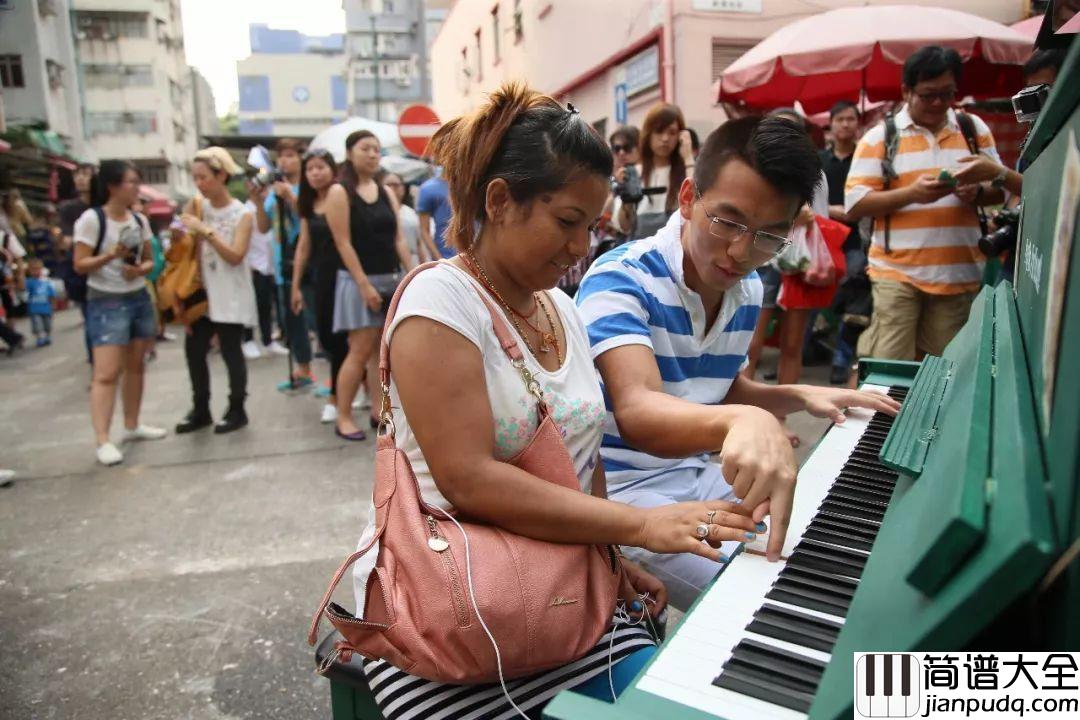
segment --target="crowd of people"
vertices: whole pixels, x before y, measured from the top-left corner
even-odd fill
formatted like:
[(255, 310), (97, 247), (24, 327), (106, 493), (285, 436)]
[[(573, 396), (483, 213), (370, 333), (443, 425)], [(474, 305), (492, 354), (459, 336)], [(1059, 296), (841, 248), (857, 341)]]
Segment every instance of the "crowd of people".
[[(206, 147), (192, 159), (196, 195), (169, 227), (154, 226), (140, 210), (138, 171), (123, 160), (77, 170), (74, 197), (58, 207), (59, 224), (52, 232), (8, 202), (3, 216), (4, 310), (0, 336), (14, 352), (23, 342), (11, 323), (17, 293), (23, 295), (37, 345), (47, 347), (59, 288), (82, 310), (91, 371), (90, 414), (100, 464), (123, 462), (109, 430), (120, 385), (124, 441), (160, 440), (168, 431), (140, 422), (146, 363), (164, 330), (162, 312), (182, 318), (193, 405), (174, 431), (231, 433), (247, 425), (248, 360), (287, 354), (291, 372), (277, 389), (293, 394), (311, 389), (327, 398), (319, 416), (343, 441), (363, 441), (369, 428), (390, 424), (427, 503), (540, 541), (621, 546), (629, 587), (622, 595), (626, 607), (660, 616), (666, 604), (687, 608), (738, 544), (768, 531), (768, 558), (780, 556), (793, 497), (796, 466), (784, 418), (800, 410), (839, 423), (853, 406), (894, 414), (899, 404), (882, 394), (800, 384), (803, 350), (820, 313), (835, 317), (831, 382), (848, 387), (857, 356), (913, 360), (942, 351), (964, 322), (982, 276), (979, 207), (1004, 203), (1021, 190), (1022, 174), (1001, 164), (989, 127), (975, 115), (953, 108), (963, 68), (956, 51), (931, 45), (914, 52), (903, 65), (903, 106), (866, 129), (858, 106), (840, 101), (829, 111), (828, 146), (814, 147), (806, 120), (792, 107), (728, 121), (698, 141), (676, 105), (658, 104), (640, 127), (618, 127), (606, 141), (575, 110), (516, 83), (499, 88), (478, 111), (443, 125), (431, 142), (436, 171), (413, 195), (400, 176), (382, 171), (380, 141), (369, 131), (350, 134), (340, 168), (332, 153), (285, 138), (275, 147), (278, 181), (248, 180), (244, 202), (230, 194), (229, 182), (243, 171), (224, 148)], [(608, 693), (607, 663), (568, 662), (474, 702), (535, 708), (566, 686), (599, 696)], [(443, 687), (378, 659), (364, 664), (374, 691), (395, 682), (409, 688), (382, 711), (389, 718), (439, 694), (425, 717), (452, 717), (476, 686)], [(578, 488), (540, 481), (516, 462), (534, 439), (544, 414), (556, 421)], [(594, 653), (617, 663), (611, 686), (624, 687), (655, 649), (652, 637), (616, 618)], [(385, 611), (367, 606), (380, 584), (373, 551), (354, 572), (358, 615)], [(228, 406), (215, 424), (207, 359), (215, 346), (228, 369)], [(776, 324), (780, 356), (775, 385), (756, 379), (761, 350)], [(159, 298), (177, 295), (171, 281), (188, 257), (197, 269), (198, 289), (170, 308)], [(377, 352), (385, 332), (392, 363), (390, 408), (382, 406)], [(429, 260), (442, 260), (403, 289), (396, 315), (387, 322), (386, 308), (406, 273)], [(1039, 54), (1027, 66), (1027, 76), (1049, 82), (1061, 56)], [(56, 241), (53, 255), (21, 243), (36, 228)], [(381, 531), (375, 503), (360, 545), (370, 549)], [(329, 362), (329, 381), (319, 384), (312, 366), (317, 354)], [(450, 603), (454, 599), (430, 596), (416, 603)], [(366, 394), (370, 415), (356, 421)]]

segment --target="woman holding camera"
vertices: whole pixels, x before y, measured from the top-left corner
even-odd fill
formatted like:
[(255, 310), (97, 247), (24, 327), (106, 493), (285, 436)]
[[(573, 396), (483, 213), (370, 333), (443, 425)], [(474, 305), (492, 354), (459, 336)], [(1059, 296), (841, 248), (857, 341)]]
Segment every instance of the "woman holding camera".
[(93, 359), (93, 371), (90, 396), (91, 416), (97, 444), (97, 461), (106, 466), (122, 463), (123, 453), (108, 438), (115, 403), (116, 387), (123, 374), (122, 395), (125, 431), (124, 440), (156, 440), (166, 436), (165, 430), (139, 423), (139, 416), (144, 385), (144, 359), (156, 335), (155, 311), (146, 288), (145, 277), (153, 268), (149, 222), (129, 209), (138, 199), (140, 176), (132, 163), (120, 160), (108, 160), (101, 163), (99, 174), (91, 180), (91, 207), (81, 215), (74, 225), (74, 270), (87, 277), (86, 326)]
[[(411, 269), (413, 264), (397, 218), (398, 202), (376, 179), (381, 157), (380, 143), (371, 131), (358, 130), (346, 138), (346, 160), (342, 173), (342, 182), (347, 192), (349, 203), (349, 231), (346, 237), (334, 237), (344, 268), (337, 273), (333, 323), (333, 332), (348, 332), (348, 353), (342, 365), (337, 384), (338, 432), (345, 437), (363, 435), (352, 416), (352, 405), (366, 370), (368, 397), (378, 397), (377, 373), (373, 351), (378, 345), (385, 319), (384, 306), (396, 289), (402, 268)], [(370, 422), (372, 428), (378, 425), (373, 415)]]
[(193, 200), (185, 206), (181, 221), (196, 242), (202, 282), (207, 294), (207, 314), (189, 326), (185, 342), (185, 352), (193, 394), (193, 408), (176, 427), (176, 433), (188, 433), (213, 424), (210, 411), (210, 377), (207, 361), (211, 338), (217, 335), (222, 356), (227, 366), (230, 390), (228, 407), (223, 419), (213, 427), (216, 434), (230, 433), (248, 424), (244, 405), (246, 394), (247, 372), (242, 346), (244, 328), (255, 326), (257, 317), (252, 276), (246, 260), (253, 226), (253, 214), (228, 193), (227, 182), (242, 171), (226, 150), (220, 147), (209, 147), (197, 152), (192, 163), (192, 176), (202, 199), (197, 209)]
[(640, 198), (621, 195), (616, 197), (612, 218), (616, 229), (634, 239), (651, 237), (665, 224), (669, 216), (678, 207), (677, 192), (683, 181), (692, 171), (694, 164), (691, 139), (681, 110), (673, 104), (661, 103), (652, 107), (646, 116), (640, 135), (640, 165), (628, 166), (614, 177), (620, 186), (633, 186), (634, 182), (627, 182), (627, 175), (632, 172), (638, 175), (643, 193)]

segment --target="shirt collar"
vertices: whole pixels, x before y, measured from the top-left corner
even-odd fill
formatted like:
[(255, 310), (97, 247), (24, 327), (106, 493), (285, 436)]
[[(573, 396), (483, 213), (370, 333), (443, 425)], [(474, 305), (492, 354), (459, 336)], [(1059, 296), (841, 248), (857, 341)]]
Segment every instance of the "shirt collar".
[[(898, 129), (903, 130), (917, 126), (909, 113), (908, 105), (905, 103), (901, 110), (895, 115), (895, 121)], [(955, 132), (959, 130), (959, 127), (954, 109), (950, 108), (947, 112), (947, 122), (946, 127)]]

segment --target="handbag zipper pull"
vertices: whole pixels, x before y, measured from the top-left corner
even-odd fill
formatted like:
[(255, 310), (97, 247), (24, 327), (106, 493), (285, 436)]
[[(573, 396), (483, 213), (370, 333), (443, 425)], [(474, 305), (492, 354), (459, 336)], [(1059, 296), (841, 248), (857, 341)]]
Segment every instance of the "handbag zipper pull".
[(431, 535), (427, 542), (430, 549), (436, 552), (442, 553), (449, 548), (449, 544), (447, 540), (439, 535), (434, 518), (428, 514), (427, 519)]

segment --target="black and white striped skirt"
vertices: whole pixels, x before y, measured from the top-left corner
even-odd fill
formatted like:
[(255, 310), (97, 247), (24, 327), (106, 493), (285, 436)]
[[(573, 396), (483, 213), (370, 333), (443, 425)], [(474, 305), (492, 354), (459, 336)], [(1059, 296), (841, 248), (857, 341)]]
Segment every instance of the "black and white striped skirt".
[[(519, 717), (507, 701), (499, 683), (475, 685), (453, 685), (436, 682), (412, 676), (381, 660), (364, 660), (363, 668), (372, 692), (385, 720), (495, 720)], [(575, 687), (608, 670), (609, 663), (615, 663), (636, 651), (657, 644), (646, 628), (639, 625), (618, 625), (603, 636), (596, 646), (583, 657), (564, 666), (529, 677), (506, 681), (507, 689), (516, 704), (524, 711), (541, 706), (562, 690)]]

